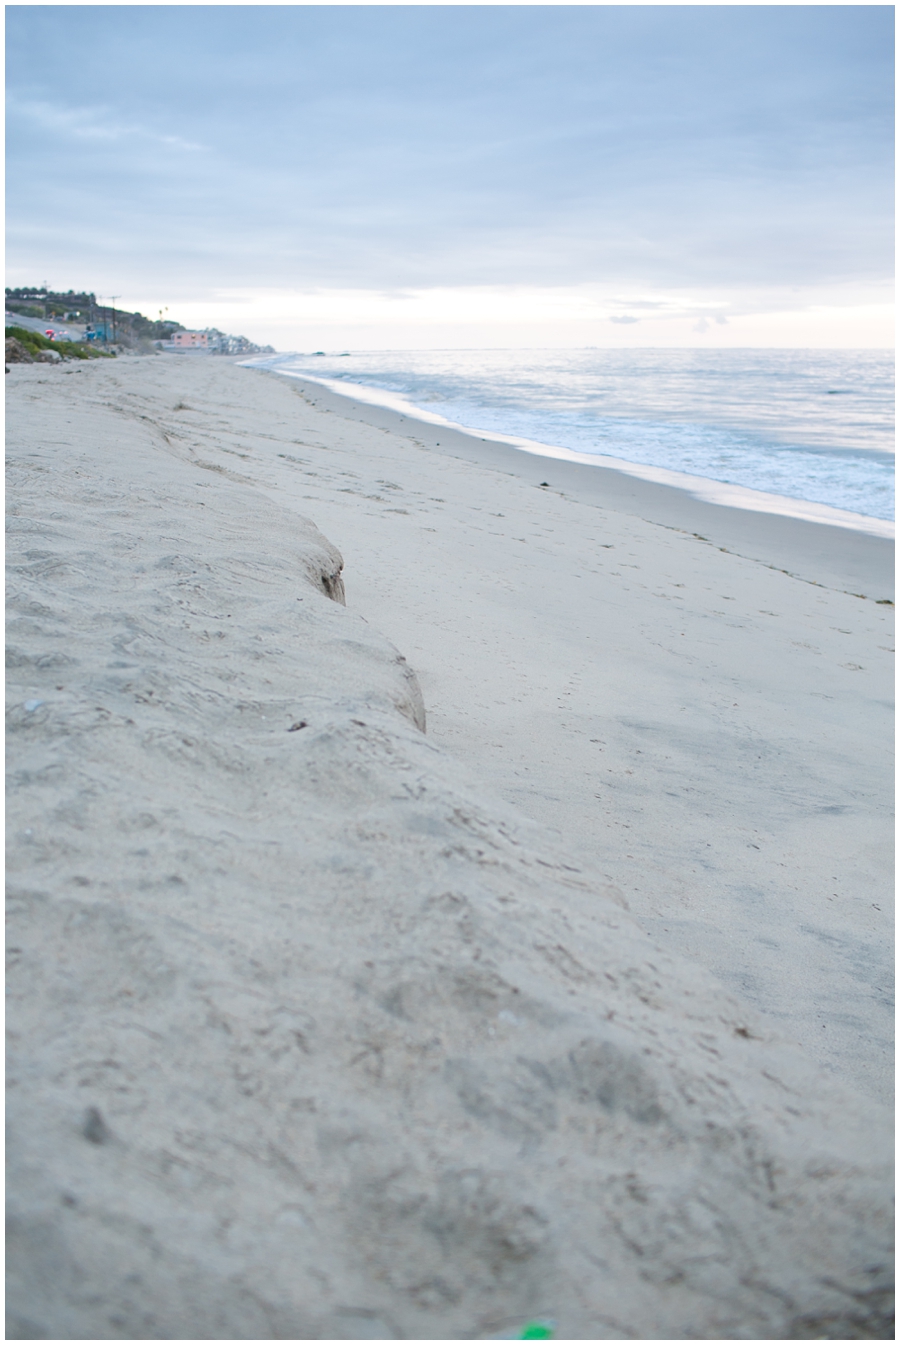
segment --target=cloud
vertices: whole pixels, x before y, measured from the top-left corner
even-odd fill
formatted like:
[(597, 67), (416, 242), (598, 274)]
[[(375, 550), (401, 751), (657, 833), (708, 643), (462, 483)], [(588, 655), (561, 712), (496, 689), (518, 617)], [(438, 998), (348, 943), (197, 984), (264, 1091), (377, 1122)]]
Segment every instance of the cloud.
[[(520, 313), (519, 289), (529, 290), (528, 308), (554, 321), (597, 321), (610, 342), (645, 342), (671, 321), (714, 324), (708, 339), (733, 339), (749, 312), (801, 310), (809, 293), (840, 307), (842, 286), (880, 293), (892, 273), (892, 10), (887, 6), (365, 6), (352, 10), (321, 5), (10, 5), (9, 10), (9, 281), (55, 275), (61, 284), (178, 298), (229, 289), (393, 295), (395, 310), (419, 311), (403, 294), (504, 292), (479, 312)], [(561, 291), (604, 291), (590, 313), (570, 304)], [(443, 297), (435, 309), (456, 321)]]
[[(610, 296), (590, 291), (453, 289), (379, 293), (373, 290), (197, 290), (186, 285), (177, 295), (171, 289), (134, 292), (122, 298), (122, 307), (152, 313), (168, 302), (171, 314), (190, 326), (239, 331), (261, 343), (272, 343), (278, 350), (511, 348), (638, 347), (882, 347), (889, 346), (894, 332), (891, 302), (867, 302), (865, 294), (845, 292), (830, 306), (824, 293), (794, 296), (797, 306), (780, 312), (775, 306), (779, 295), (752, 296), (744, 305), (734, 294), (728, 324), (718, 324), (713, 315), (720, 295), (667, 296), (657, 312), (632, 325), (609, 327)], [(699, 306), (707, 306), (705, 335), (694, 331)]]
[(711, 313), (702, 314), (693, 326), (693, 330), (699, 333), (705, 333), (710, 330), (710, 321), (719, 326), (728, 326), (728, 318), (720, 312)]
[(87, 141), (114, 142), (133, 137), (187, 151), (200, 151), (209, 147), (179, 136), (161, 133), (140, 125), (130, 124), (119, 119), (113, 109), (105, 106), (81, 107), (67, 107), (40, 100), (20, 100), (10, 93), (7, 97), (7, 114), (24, 118), (46, 131)]

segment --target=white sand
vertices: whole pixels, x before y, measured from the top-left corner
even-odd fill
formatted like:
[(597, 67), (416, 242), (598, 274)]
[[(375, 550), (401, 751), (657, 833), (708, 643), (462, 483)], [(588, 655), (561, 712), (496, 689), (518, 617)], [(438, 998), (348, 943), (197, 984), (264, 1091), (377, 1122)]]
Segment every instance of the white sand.
[[(555, 830), (579, 860), (597, 863), (627, 896), (632, 912), (655, 939), (708, 965), (823, 1064), (886, 1103), (892, 1101), (893, 957), (892, 794), (893, 608), (876, 600), (893, 596), (893, 544), (837, 529), (698, 504), (677, 492), (492, 446), (494, 469), (478, 471), (446, 452), (487, 453), (459, 436), (360, 407), (306, 384), (307, 393), (327, 416), (297, 419), (289, 396), (278, 398), (303, 443), (287, 448), (295, 463), (253, 442), (254, 460), (284, 503), (308, 513), (342, 547), (351, 573), (350, 605), (387, 634), (415, 666), (430, 712), (430, 733), (505, 799)], [(611, 485), (615, 509), (596, 503)], [(416, 447), (439, 440), (444, 455)]]
[[(888, 897), (889, 608), (882, 607), (885, 551), (853, 544), (820, 564), (801, 526), (771, 534), (713, 507), (706, 537), (733, 524), (743, 556), (676, 529), (696, 508), (673, 492), (600, 502), (554, 488), (561, 469), (458, 437), (435, 452), (419, 427), (286, 381), (219, 361), (160, 359), (58, 369), (15, 368), (8, 378), (12, 487), (9, 831), (11, 838), (10, 1337), (480, 1337), (509, 1333), (537, 1314), (556, 1318), (560, 1338), (887, 1336), (889, 1119), (874, 1099), (886, 1093)], [(868, 584), (866, 599), (842, 592), (841, 572)], [(348, 608), (339, 605), (338, 556), (344, 553)], [(766, 567), (790, 554), (802, 580)]]

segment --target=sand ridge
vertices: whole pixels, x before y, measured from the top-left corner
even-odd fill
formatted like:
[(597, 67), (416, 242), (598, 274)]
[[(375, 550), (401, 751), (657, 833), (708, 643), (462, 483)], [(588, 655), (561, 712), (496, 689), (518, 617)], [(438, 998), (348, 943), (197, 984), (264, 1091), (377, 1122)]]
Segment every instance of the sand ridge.
[[(414, 515), (397, 496), (414, 478), (367, 489), (372, 442), (352, 446), (304, 410), (297, 392), (227, 363), (156, 360), (86, 371), (16, 371), (10, 378), (10, 866), (10, 1337), (463, 1338), (509, 1334), (531, 1316), (555, 1318), (561, 1338), (887, 1335), (889, 1125), (877, 1106), (826, 1076), (705, 968), (650, 940), (625, 889), (589, 854), (504, 802), (432, 729), (439, 669), (425, 665), (427, 735), (412, 653), (380, 634), (353, 575), (361, 544)], [(316, 471), (339, 476), (353, 494), (332, 504), (343, 535), (277, 491), (297, 457), (308, 494)], [(438, 612), (472, 575), (415, 546)], [(405, 593), (388, 570), (396, 601), (421, 621), (420, 592)], [(475, 666), (471, 701), (497, 709)], [(338, 542), (349, 605), (340, 602)]]

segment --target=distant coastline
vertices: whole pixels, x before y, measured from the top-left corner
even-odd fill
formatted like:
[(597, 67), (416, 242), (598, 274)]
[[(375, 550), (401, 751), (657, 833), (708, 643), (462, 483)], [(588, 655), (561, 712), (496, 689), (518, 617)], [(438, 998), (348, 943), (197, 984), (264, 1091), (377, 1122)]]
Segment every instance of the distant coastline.
[[(203, 349), (203, 353), (235, 355), (274, 354), (274, 347), (257, 345), (242, 335), (235, 336), (210, 327), (196, 332), (188, 329), (178, 320), (166, 318), (150, 319), (139, 312), (117, 309), (114, 304), (100, 302), (94, 292), (50, 291), (45, 286), (6, 288), (6, 326), (16, 325), (43, 335), (51, 342), (68, 341), (101, 348), (108, 353), (150, 354), (157, 350), (175, 351)], [(191, 342), (178, 341), (181, 336), (201, 338)]]

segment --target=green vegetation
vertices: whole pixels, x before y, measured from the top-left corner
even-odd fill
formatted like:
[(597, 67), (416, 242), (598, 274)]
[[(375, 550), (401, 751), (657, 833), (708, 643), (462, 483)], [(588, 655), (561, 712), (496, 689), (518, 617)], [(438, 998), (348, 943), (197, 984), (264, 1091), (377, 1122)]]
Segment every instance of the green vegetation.
[(9, 312), (24, 316), (44, 320), (45, 316), (44, 308), (24, 303), (12, 302), (8, 301), (6, 307)]
[(166, 319), (152, 320), (141, 314), (115, 309), (110, 305), (98, 304), (95, 293), (70, 290), (66, 292), (52, 291), (42, 287), (5, 288), (6, 310), (11, 313), (35, 318), (48, 323), (57, 319), (82, 321), (97, 327), (115, 336), (115, 344), (149, 353), (155, 340), (170, 340), (173, 332), (184, 328), (177, 320)]
[(48, 350), (56, 352), (63, 358), (89, 359), (94, 358), (114, 358), (114, 355), (95, 349), (83, 343), (64, 341), (52, 341), (38, 332), (16, 326), (7, 326), (5, 330), (5, 336), (19, 341), (33, 357), (41, 351)]
[(69, 314), (90, 317), (96, 304), (95, 295), (84, 292), (54, 292), (42, 287), (32, 287), (6, 288), (6, 307), (8, 311), (47, 321), (56, 318), (66, 318)]

